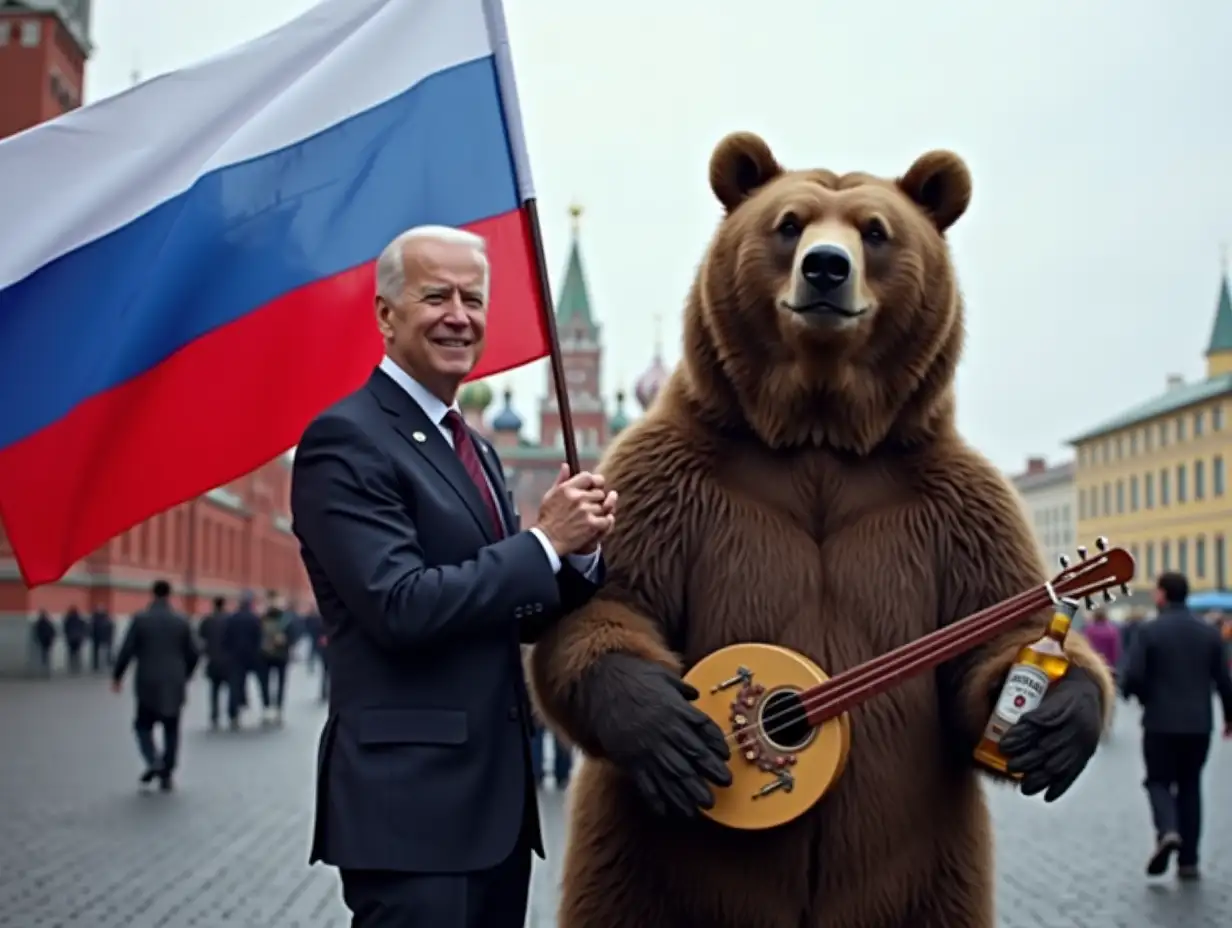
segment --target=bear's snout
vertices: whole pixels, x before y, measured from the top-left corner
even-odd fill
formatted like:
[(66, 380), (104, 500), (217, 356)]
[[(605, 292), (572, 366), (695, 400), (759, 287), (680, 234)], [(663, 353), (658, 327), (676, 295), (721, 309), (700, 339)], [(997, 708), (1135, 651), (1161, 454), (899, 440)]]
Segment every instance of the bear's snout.
[(844, 245), (834, 242), (815, 242), (807, 247), (800, 256), (789, 309), (810, 321), (840, 323), (855, 319), (864, 314), (868, 307), (861, 305), (858, 275), (852, 254)]

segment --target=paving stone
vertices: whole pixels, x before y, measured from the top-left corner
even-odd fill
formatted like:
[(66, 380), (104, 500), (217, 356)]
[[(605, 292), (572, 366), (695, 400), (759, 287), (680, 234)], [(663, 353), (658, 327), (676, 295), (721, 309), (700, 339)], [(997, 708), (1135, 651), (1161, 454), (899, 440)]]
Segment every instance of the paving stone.
[[(315, 701), (316, 681), (301, 664), (292, 666), (285, 727), (213, 733), (206, 729), (206, 689), (195, 684), (186, 712), (180, 789), (174, 794), (140, 793), (135, 783), (140, 766), (131, 734), (131, 697), (111, 695), (103, 678), (0, 682), (0, 928), (331, 928), (348, 924), (335, 875), (330, 869), (306, 867), (316, 740), (325, 713)], [(999, 904), (1002, 928), (1228, 928), (1232, 923), (1232, 742), (1216, 742), (1206, 780), (1205, 880), (1199, 885), (1179, 885), (1171, 878), (1149, 881), (1142, 874), (1151, 834), (1141, 780), (1136, 711), (1121, 709), (1114, 734), (1071, 794), (1052, 807), (1001, 788), (989, 791), (998, 833)], [(537, 867), (531, 901), (531, 928), (552, 928), (563, 827), (562, 797), (548, 790), (543, 801), (550, 846), (549, 864)]]

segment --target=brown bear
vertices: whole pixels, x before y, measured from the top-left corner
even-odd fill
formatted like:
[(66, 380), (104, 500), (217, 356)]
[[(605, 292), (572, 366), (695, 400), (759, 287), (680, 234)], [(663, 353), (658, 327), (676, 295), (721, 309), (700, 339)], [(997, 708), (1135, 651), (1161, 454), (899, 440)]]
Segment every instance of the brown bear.
[[(1041, 635), (1048, 615), (1039, 615), (981, 649), (879, 695), (852, 711), (850, 754), (844, 774), (816, 806), (794, 822), (764, 831), (728, 830), (697, 813), (714, 801), (709, 784), (729, 784), (724, 734), (689, 702), (697, 695), (678, 675), (710, 652), (736, 642), (770, 642), (799, 651), (832, 673), (861, 663), (952, 621), (1043, 583), (1046, 573), (1012, 487), (955, 429), (953, 379), (963, 340), (963, 306), (944, 233), (968, 208), (972, 181), (963, 160), (948, 151), (923, 154), (900, 179), (781, 167), (761, 137), (737, 132), (716, 146), (709, 181), (725, 212), (686, 299), (683, 360), (648, 414), (619, 437), (600, 469), (620, 499), (615, 529), (604, 541), (607, 584), (589, 604), (563, 620), (537, 645), (531, 660), (534, 689), (547, 719), (588, 755), (575, 779), (558, 925), (563, 928), (988, 928), (994, 926), (992, 832), (972, 755), (1016, 651)], [(1078, 634), (1069, 637), (1070, 670), (1002, 741), (1023, 793), (1054, 799), (1070, 786), (1095, 750), (1114, 696), (1109, 673)]]

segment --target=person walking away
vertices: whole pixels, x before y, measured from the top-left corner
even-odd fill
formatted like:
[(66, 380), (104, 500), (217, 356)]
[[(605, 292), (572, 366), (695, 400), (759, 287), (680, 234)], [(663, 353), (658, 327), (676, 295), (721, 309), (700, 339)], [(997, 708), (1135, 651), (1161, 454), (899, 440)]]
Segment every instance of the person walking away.
[(267, 681), (263, 671), (261, 654), (262, 624), (253, 607), (253, 599), (251, 593), (245, 593), (241, 598), (237, 610), (228, 616), (224, 624), (222, 647), (228, 658), (230, 669), (230, 678), (228, 682), (228, 716), (231, 729), (238, 729), (241, 710), (247, 707), (247, 683), (249, 676), (256, 676), (260, 690), (263, 710), (268, 710), (269, 702)]
[(31, 638), (39, 672), (45, 677), (51, 677), (51, 661), (52, 649), (57, 636), (57, 629), (45, 609), (40, 611), (31, 629)]
[(231, 662), (224, 646), (224, 634), (227, 617), (224, 597), (215, 597), (212, 603), (212, 611), (201, 620), (198, 627), (198, 634), (206, 660), (205, 674), (209, 685), (209, 725), (212, 730), (217, 730), (220, 719), (220, 698), (227, 687), (232, 674)]
[(62, 620), (62, 624), (66, 647), (69, 673), (76, 675), (82, 671), (82, 650), (88, 631), (87, 623), (81, 615), (76, 606), (70, 606)]
[(282, 608), (276, 593), (271, 590), (267, 596), (267, 608), (262, 617), (261, 655), (266, 682), (265, 689), (269, 702), (266, 707), (264, 721), (282, 724), (287, 673), (290, 657), (290, 617)]
[(328, 638), (329, 711), (318, 752), (316, 816), (310, 861), (337, 867), (354, 928), (523, 928), (526, 916), (532, 856), (543, 849), (529, 750), (530, 706), (519, 652), (592, 596), (605, 576), (599, 544), (614, 523), (616, 499), (598, 474), (562, 472), (543, 499), (535, 527), (519, 528), (496, 449), (468, 426), (457, 407), (457, 390), (481, 356), (488, 313), (489, 267), (484, 239), (463, 230), (426, 226), (391, 241), (376, 263), (375, 319), (387, 353), (365, 384), (314, 419), (301, 438), (293, 462), (291, 501), (293, 528)]
[(92, 613), (90, 621), (91, 633), (91, 662), (92, 670), (96, 673), (100, 672), (104, 667), (110, 668), (112, 664), (112, 652), (114, 637), (114, 622), (105, 609), (99, 608)]
[[(157, 580), (152, 587), (152, 601), (145, 610), (134, 615), (129, 624), (117, 656), (112, 675), (112, 690), (120, 693), (123, 679), (130, 663), (136, 664), (135, 696), (136, 708), (134, 727), (138, 746), (146, 767), (139, 781), (144, 785), (158, 779), (161, 791), (171, 792), (178, 756), (181, 711), (186, 700), (187, 685), (198, 660), (198, 653), (189, 619), (173, 610), (170, 602), (171, 586), (166, 580)], [(161, 728), (163, 746), (161, 753), (156, 750), (153, 731), (156, 725)]]
[(1145, 782), (1157, 836), (1156, 847), (1147, 864), (1147, 874), (1155, 877), (1167, 871), (1174, 853), (1177, 857), (1179, 879), (1199, 879), (1199, 842), (1202, 822), (1200, 778), (1208, 756), (1213, 725), (1212, 689), (1221, 699), (1225, 738), (1232, 737), (1232, 682), (1217, 631), (1187, 609), (1188, 581), (1182, 574), (1169, 572), (1159, 576), (1155, 597), (1160, 612), (1155, 620), (1142, 624), (1126, 664), (1121, 688), (1142, 703), (1143, 753), (1146, 773)]

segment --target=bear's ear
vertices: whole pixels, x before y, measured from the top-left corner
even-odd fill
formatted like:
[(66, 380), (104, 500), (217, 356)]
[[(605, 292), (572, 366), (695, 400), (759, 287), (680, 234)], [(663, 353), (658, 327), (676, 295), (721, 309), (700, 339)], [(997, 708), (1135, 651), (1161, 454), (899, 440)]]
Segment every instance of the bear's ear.
[(758, 135), (748, 132), (736, 132), (727, 136), (716, 146), (710, 161), (709, 172), (711, 189), (729, 214), (753, 192), (781, 174), (783, 170), (774, 157), (768, 145)]
[(970, 203), (972, 188), (971, 175), (963, 160), (953, 152), (937, 150), (922, 155), (898, 182), (900, 189), (920, 207), (932, 220), (939, 231), (943, 233), (964, 214)]

